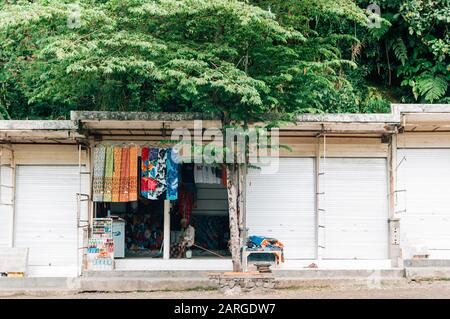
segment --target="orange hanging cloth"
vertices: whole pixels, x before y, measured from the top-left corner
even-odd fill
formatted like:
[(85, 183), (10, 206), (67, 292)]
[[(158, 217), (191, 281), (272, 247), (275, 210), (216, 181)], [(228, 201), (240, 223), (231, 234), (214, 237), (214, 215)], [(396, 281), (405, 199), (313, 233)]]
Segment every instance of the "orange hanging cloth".
[(120, 188), (119, 201), (122, 202), (128, 202), (129, 198), (129, 194), (130, 174), (129, 151), (129, 148), (123, 146), (122, 150), (120, 178)]
[(137, 201), (138, 189), (138, 147), (130, 147), (129, 152), (129, 168), (130, 172), (129, 183), (129, 201)]
[(114, 165), (112, 181), (112, 202), (119, 202), (120, 194), (120, 187), (121, 167), (121, 163), (122, 151), (121, 147), (116, 146), (115, 148), (114, 146)]

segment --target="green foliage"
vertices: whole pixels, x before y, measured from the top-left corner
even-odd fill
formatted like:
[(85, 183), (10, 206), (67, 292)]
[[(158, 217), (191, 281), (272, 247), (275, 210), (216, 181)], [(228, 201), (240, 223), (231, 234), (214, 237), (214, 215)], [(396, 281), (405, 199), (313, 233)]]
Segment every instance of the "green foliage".
[(367, 28), (367, 1), (356, 0), (78, 0), (81, 22), (73, 29), (69, 24), (74, 4), (69, 0), (8, 0), (0, 3), (0, 114), (6, 118), (65, 118), (72, 109), (135, 111), (220, 111), (229, 119), (254, 120), (271, 111), (290, 115), (303, 112), (389, 112), (388, 101), (449, 102), (449, 0), (380, 0), (381, 13), (380, 28)]
[(448, 81), (442, 76), (434, 76), (431, 74), (424, 74), (417, 79), (416, 87), (419, 95), (424, 96), (425, 100), (432, 102), (444, 96), (448, 88)]
[[(365, 30), (361, 30), (361, 40), (364, 44), (365, 49), (361, 56), (361, 63), (367, 66), (369, 71), (368, 79), (387, 86), (390, 91), (395, 93), (395, 99), (404, 102), (418, 101), (424, 103), (446, 103), (450, 94), (448, 87), (450, 79), (450, 59), (449, 55), (450, 43), (449, 27), (450, 17), (450, 0), (381, 0), (376, 3), (380, 6), (382, 17), (391, 23), (389, 28), (374, 32), (380, 33), (375, 36), (372, 31), (365, 35)], [(367, 1), (359, 1), (361, 6), (368, 5)]]
[(405, 44), (402, 38), (399, 37), (393, 41), (391, 45), (394, 53), (397, 60), (401, 62), (402, 65), (405, 65), (408, 58), (407, 53), (407, 49)]

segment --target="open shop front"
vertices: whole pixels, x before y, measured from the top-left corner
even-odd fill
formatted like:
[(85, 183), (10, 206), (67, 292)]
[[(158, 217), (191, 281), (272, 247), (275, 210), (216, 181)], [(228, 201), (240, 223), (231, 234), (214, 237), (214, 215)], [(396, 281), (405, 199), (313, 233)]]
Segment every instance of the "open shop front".
[[(95, 270), (126, 269), (152, 270), (158, 261), (176, 260), (180, 262), (184, 260), (229, 260), (230, 253), (228, 248), (229, 234), (229, 225), (226, 183), (226, 170), (220, 166), (185, 163), (179, 163), (174, 149), (166, 147), (154, 147), (122, 144), (118, 145), (95, 145), (92, 150), (93, 158), (93, 194), (94, 208), (91, 234), (89, 239), (87, 257), (87, 269)], [(171, 263), (166, 263), (166, 267), (171, 267)]]

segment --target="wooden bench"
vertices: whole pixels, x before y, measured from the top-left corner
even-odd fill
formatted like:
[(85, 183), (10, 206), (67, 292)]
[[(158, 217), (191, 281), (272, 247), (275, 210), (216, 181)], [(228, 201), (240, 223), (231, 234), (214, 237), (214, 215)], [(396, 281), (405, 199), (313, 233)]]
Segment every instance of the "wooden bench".
[(252, 254), (271, 254), (275, 255), (275, 262), (273, 263), (275, 268), (279, 267), (278, 266), (278, 260), (281, 260), (282, 252), (281, 250), (259, 249), (261, 250), (246, 249), (246, 247), (245, 246), (242, 250), (242, 263), (243, 271), (247, 271), (248, 269), (248, 257)]

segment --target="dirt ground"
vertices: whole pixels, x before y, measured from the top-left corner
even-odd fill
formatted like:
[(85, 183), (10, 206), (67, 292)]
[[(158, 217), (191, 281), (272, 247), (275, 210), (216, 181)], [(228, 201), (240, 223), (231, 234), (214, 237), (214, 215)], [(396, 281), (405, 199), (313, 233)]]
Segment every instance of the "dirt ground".
[(148, 299), (156, 298), (181, 299), (194, 299), (199, 298), (203, 299), (244, 298), (262, 298), (321, 299), (337, 298), (350, 299), (365, 299), (426, 298), (441, 298), (450, 299), (450, 281), (432, 281), (412, 282), (406, 281), (391, 283), (385, 283), (372, 288), (365, 285), (350, 285), (340, 286), (324, 284), (313, 284), (274, 290), (258, 290), (250, 292), (246, 292), (225, 294), (216, 290), (163, 291), (147, 292), (107, 293), (89, 293), (69, 294), (47, 295), (42, 296), (33, 294), (4, 297), (17, 299), (26, 298), (48, 298), (53, 299), (57, 298), (66, 299)]

